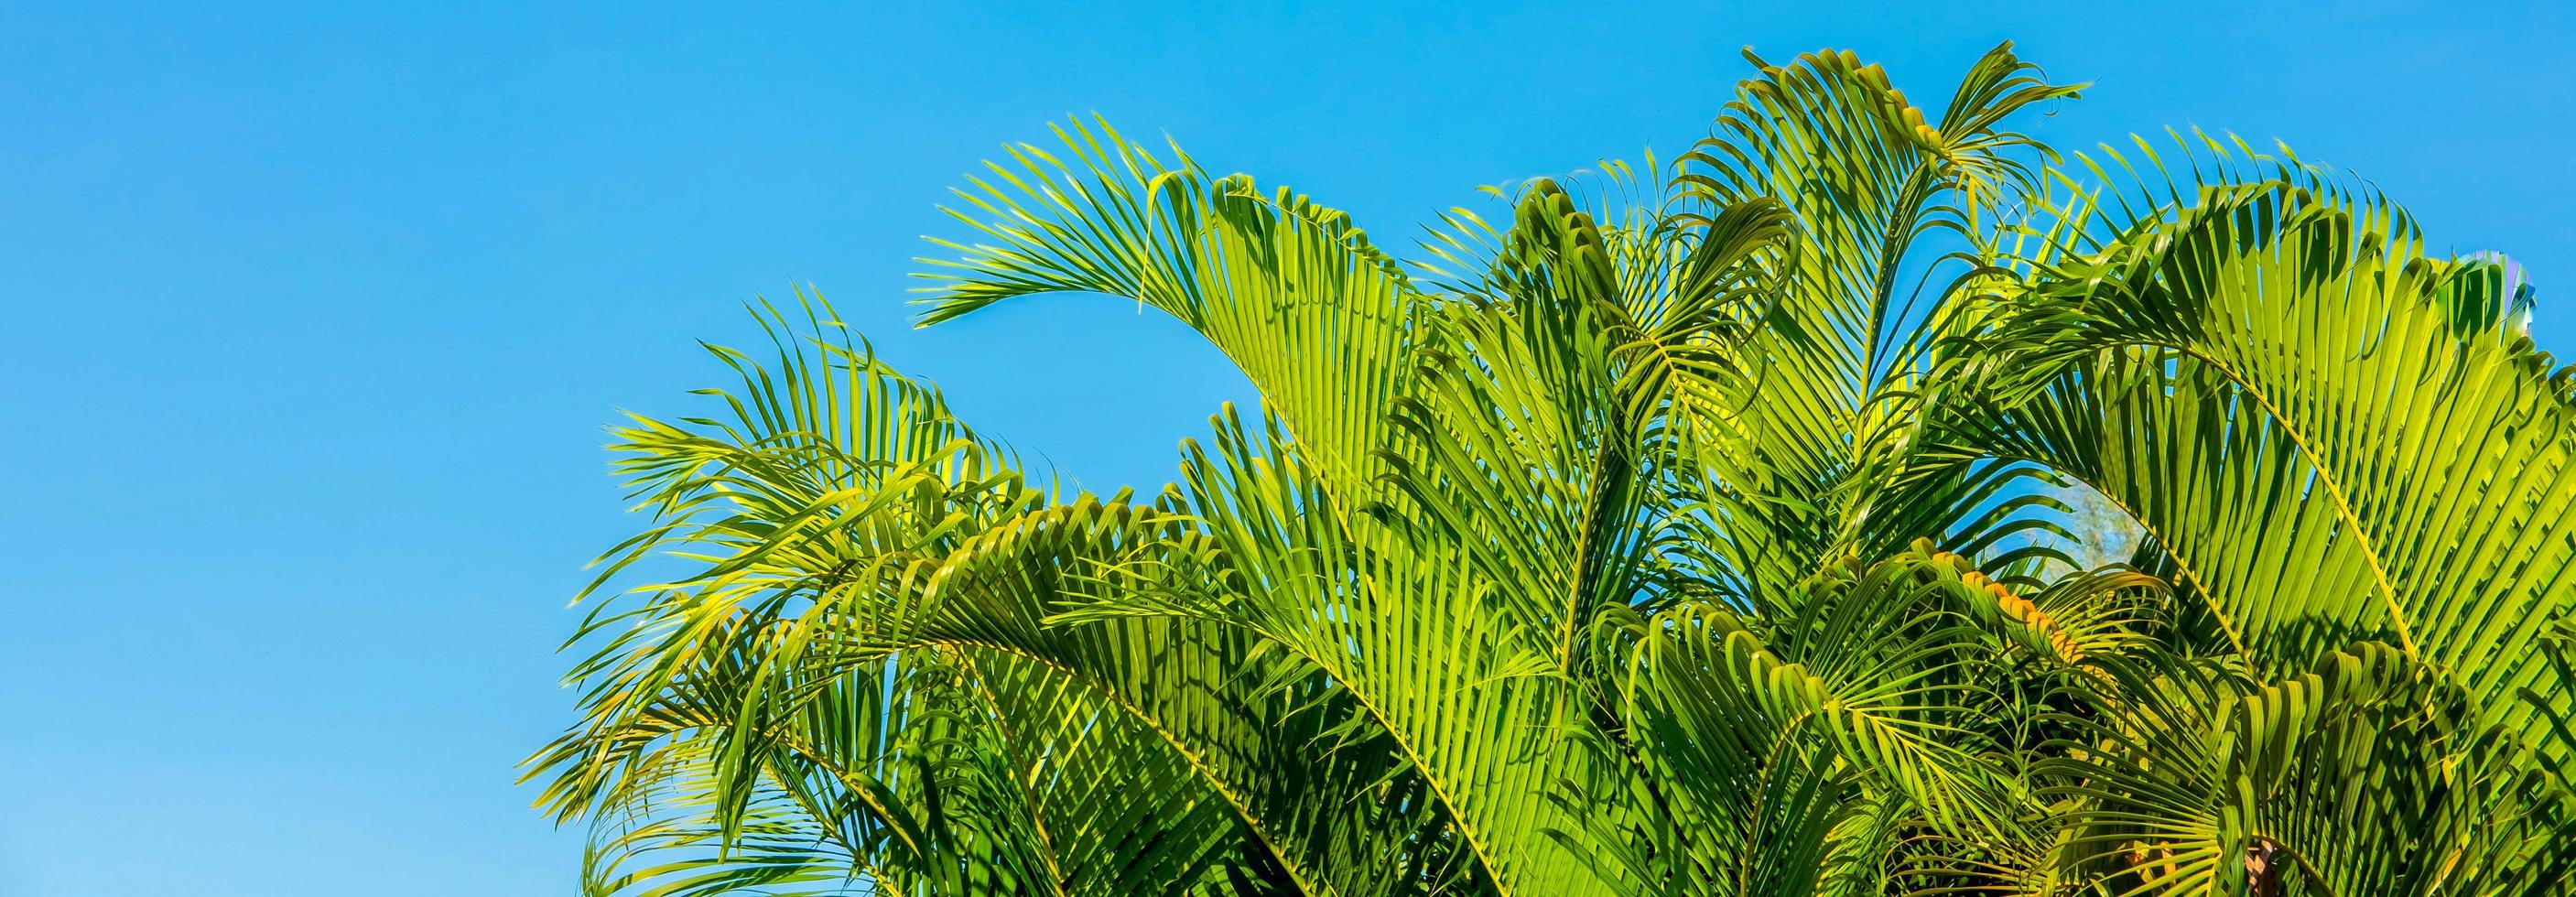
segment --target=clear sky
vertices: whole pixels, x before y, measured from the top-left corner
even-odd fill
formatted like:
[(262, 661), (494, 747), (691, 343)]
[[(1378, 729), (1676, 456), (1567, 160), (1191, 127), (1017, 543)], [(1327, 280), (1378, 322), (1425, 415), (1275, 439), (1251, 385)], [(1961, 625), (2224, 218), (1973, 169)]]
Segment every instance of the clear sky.
[(728, 17), (648, 3), (532, 10), (445, 2), (378, 9), (19, 3), (0, 4), (0, 467), (11, 472), (0, 538), (0, 895), (555, 895), (570, 891), (579, 841), (531, 813), (513, 765), (570, 720), (572, 695), (556, 685), (582, 563), (632, 529), (599, 447), (616, 408), (671, 412), (722, 373), (692, 342), (757, 339), (739, 303), (813, 283), (905, 370), (940, 382), (970, 421), (1096, 487), (1164, 480), (1177, 442), (1245, 388), (1208, 348), (1129, 304), (1071, 298), (1004, 307), (928, 332), (907, 329), (906, 288), (921, 234), (958, 234), (933, 207), (976, 161), (1070, 113), (1102, 112), (1133, 135), (1171, 134), (1208, 165), (1298, 186), (1399, 246), (1433, 210), (1474, 199), (1473, 187), (1683, 146), (1702, 134), (1753, 47), (1777, 60), (1832, 44), (1883, 62), (1917, 96), (1943, 97), (1973, 56), (2006, 37), (2059, 78), (2098, 86), (2031, 128), (2066, 147), (2189, 123), (2290, 142), (2309, 158), (2357, 169), (2418, 211), (2437, 247), (2514, 253), (2538, 279), (2543, 346), (2576, 349), (2552, 285), (2576, 282), (2570, 21), (2542, 8), (2349, 4), (2263, 11), (2240, 4), (2093, 12), (1942, 2), (1914, 12), (1836, 10), (1831, 4), (1345, 6), (1195, 11), (1168, 1), (1106, 11), (765, 8)]

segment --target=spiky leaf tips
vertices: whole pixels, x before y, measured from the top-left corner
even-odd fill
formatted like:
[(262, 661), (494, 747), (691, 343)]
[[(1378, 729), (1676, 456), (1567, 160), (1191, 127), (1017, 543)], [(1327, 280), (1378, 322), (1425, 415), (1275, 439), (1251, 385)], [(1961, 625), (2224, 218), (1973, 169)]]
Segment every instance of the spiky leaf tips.
[(1078, 121), (973, 177), (954, 211), (968, 232), (931, 262), (927, 325), (1001, 302), (1129, 300), (1200, 332), (1260, 390), (1259, 408), (1222, 408), (1151, 494), (1071, 495), (953, 417), (939, 393), (890, 369), (810, 296), (801, 318), (763, 305), (773, 352), (713, 351), (740, 376), (703, 418), (634, 421), (615, 447), (650, 527), (609, 553), (596, 589), (655, 569), (670, 579), (597, 596), (577, 637), (582, 720), (529, 762), (550, 813), (591, 826), (590, 894), (1203, 895), (2510, 895), (2567, 892), (2575, 875), (2576, 379), (2529, 341), (2530, 286), (2499, 256), (2440, 257), (2392, 201), (2289, 156), (2197, 134), (2063, 156), (2014, 129), (2032, 109), (2075, 97), (2003, 46), (1976, 61), (1944, 106), (1924, 107), (1847, 52), (1760, 61), (1702, 141), (1678, 159), (1496, 189), (1504, 206), (1443, 213), (1414, 263), (1401, 262), (1335, 209)]

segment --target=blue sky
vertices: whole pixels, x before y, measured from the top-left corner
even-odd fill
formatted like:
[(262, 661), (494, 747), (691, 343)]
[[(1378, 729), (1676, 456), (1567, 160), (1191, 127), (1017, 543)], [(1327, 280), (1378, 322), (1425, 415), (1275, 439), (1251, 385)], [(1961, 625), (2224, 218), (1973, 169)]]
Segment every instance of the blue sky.
[(813, 283), (905, 370), (940, 382), (970, 421), (1094, 486), (1159, 481), (1220, 401), (1244, 397), (1241, 381), (1176, 326), (1104, 300), (1033, 302), (914, 332), (904, 302), (921, 234), (958, 234), (933, 207), (972, 164), (1072, 113), (1101, 112), (1133, 135), (1172, 134), (1211, 167), (1251, 172), (1348, 209), (1389, 244), (1476, 187), (1684, 145), (1702, 134), (1753, 47), (1777, 60), (1832, 44), (1883, 62), (1917, 95), (1940, 97), (1975, 54), (2008, 37), (2058, 78), (2098, 84), (2030, 129), (2066, 147), (2190, 123), (2293, 143), (2308, 158), (2354, 168), (2417, 210), (2438, 248), (2508, 251), (2528, 264), (2542, 291), (2536, 330), (2545, 348), (2576, 349), (2551, 285), (2576, 280), (2570, 21), (2542, 8), (2357, 4), (2249, 11), (2241, 4), (2037, 12), (1956, 2), (1916, 11), (1837, 9), (1828, 4), (1342, 6), (971, 10), (764, 7), (723, 17), (670, 6), (140, 6), (0, 4), (0, 467), (14, 471), (0, 541), (0, 895), (556, 895), (570, 890), (579, 840), (530, 813), (513, 765), (569, 720), (572, 695), (555, 684), (583, 563), (631, 529), (599, 446), (617, 408), (671, 413), (722, 373), (692, 342), (756, 339), (740, 303)]

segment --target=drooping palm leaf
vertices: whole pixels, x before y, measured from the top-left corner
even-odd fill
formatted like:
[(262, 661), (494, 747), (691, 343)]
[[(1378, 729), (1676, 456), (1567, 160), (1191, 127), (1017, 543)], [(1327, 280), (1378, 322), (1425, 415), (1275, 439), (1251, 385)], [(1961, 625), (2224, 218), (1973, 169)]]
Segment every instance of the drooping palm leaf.
[(2536, 639), (2576, 601), (2576, 465), (2576, 406), (2516, 324), (2501, 262), (2429, 259), (2410, 219), (2383, 199), (2347, 191), (2291, 165), (2220, 157), (2224, 167), (2194, 170), (2209, 186), (2175, 188), (2129, 223), (2108, 199), (2082, 206), (2012, 319), (1992, 332), (2011, 347), (1989, 357), (2000, 378), (1983, 381), (2001, 410), (1972, 439), (2081, 477), (2129, 510), (2167, 548), (2243, 650), (2270, 671), (2296, 670), (2353, 641), (2377, 638), (2468, 686), (2484, 721), (2525, 728), (2535, 709), (2516, 695), (2526, 688), (2559, 702), (2564, 689), (2541, 661)]

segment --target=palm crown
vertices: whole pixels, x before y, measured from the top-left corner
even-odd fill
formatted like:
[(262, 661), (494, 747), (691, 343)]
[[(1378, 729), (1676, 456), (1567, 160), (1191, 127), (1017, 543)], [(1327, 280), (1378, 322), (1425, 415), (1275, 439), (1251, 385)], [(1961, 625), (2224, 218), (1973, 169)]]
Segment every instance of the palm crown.
[[(1021, 145), (957, 195), (973, 239), (945, 246), (925, 324), (1039, 293), (1100, 293), (1152, 306), (1204, 334), (1260, 391), (1259, 410), (1224, 409), (1158, 494), (1065, 495), (951, 416), (937, 391), (893, 372), (810, 299), (801, 320), (767, 308), (775, 353), (716, 352), (742, 376), (712, 417), (622, 427), (619, 466), (657, 522), (611, 553), (594, 591), (642, 556), (676, 554), (686, 575), (598, 600), (580, 636), (583, 720), (530, 762), (553, 814), (594, 827), (584, 885), (593, 893), (1183, 894), (2524, 894), (2558, 889), (2576, 855), (2566, 611), (2576, 593), (2576, 399), (2522, 330), (2530, 292), (2499, 257), (2436, 258), (2397, 206), (2293, 158), (2194, 133), (2068, 159), (2010, 129), (2028, 106), (2072, 96), (2003, 47), (1978, 60), (1945, 105), (1921, 107), (1847, 53), (1756, 66), (1705, 140), (1677, 160), (1507, 190), (1508, 222), (1454, 210), (1411, 264), (1384, 253), (1340, 211), (1076, 124), (1051, 149)], [(2135, 540), (2105, 540), (2081, 515), (2106, 514)]]

